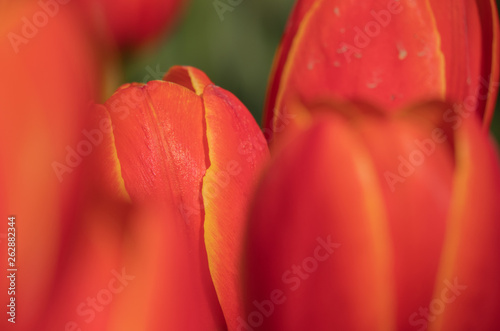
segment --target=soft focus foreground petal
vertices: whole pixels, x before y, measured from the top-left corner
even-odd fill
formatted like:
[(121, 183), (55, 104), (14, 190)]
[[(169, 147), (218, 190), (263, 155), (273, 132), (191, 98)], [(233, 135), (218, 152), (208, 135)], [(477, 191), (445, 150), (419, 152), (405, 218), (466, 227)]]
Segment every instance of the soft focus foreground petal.
[[(498, 283), (500, 273), (495, 252), (499, 252), (500, 226), (500, 210), (496, 202), (500, 192), (500, 169), (495, 151), (476, 119), (466, 120), (449, 104), (438, 102), (421, 104), (391, 115), (359, 103), (350, 105), (323, 102), (308, 105), (306, 111), (312, 114), (312, 128), (321, 133), (317, 126), (341, 115), (344, 120), (343, 126), (327, 129), (332, 132), (328, 148), (322, 147), (323, 153), (337, 155), (340, 161), (330, 167), (334, 173), (339, 172), (350, 178), (342, 164), (346, 159), (329, 145), (351, 146), (351, 154), (357, 155), (360, 146), (366, 149), (367, 161), (356, 163), (352, 168), (364, 166), (362, 186), (378, 188), (379, 194), (365, 195), (368, 202), (382, 201), (390, 238), (387, 242), (391, 264), (389, 270), (394, 288), (394, 316), (397, 330), (412, 330), (416, 327), (432, 330), (491, 330), (497, 328), (496, 313), (500, 304)], [(336, 203), (335, 195), (324, 191), (337, 189), (346, 192), (342, 199), (352, 198), (349, 192), (353, 188), (331, 174), (325, 179), (316, 202), (311, 193), (319, 191), (311, 177), (321, 174), (324, 161), (320, 162), (311, 156), (318, 142), (302, 142), (309, 148), (294, 160), (284, 158), (285, 153), (300, 153), (301, 149), (292, 143), (281, 152), (269, 169), (257, 194), (249, 234), (249, 294), (256, 292), (257, 301), (248, 304), (247, 324), (259, 321), (252, 311), (262, 306), (263, 298), (272, 298), (272, 289), (280, 289), (288, 283), (297, 290), (289, 296), (297, 295), (311, 278), (317, 277), (315, 265), (303, 258), (302, 267), (308, 272), (300, 275), (295, 266), (287, 267), (279, 263), (295, 250), (304, 248), (296, 238), (303, 236), (323, 221), (316, 221), (315, 214), (332, 215), (322, 209)], [(281, 301), (282, 307), (275, 304), (275, 315), (288, 314), (270, 328), (294, 328), (285, 324), (284, 319), (294, 319), (304, 308), (288, 311), (289, 297), (285, 291), (287, 298)], [(334, 297), (324, 290), (319, 294), (307, 289), (312, 298), (301, 300), (311, 303), (320, 311), (325, 296)], [(278, 267), (282, 268), (282, 285), (277, 281), (266, 287), (266, 276), (275, 275)], [(290, 169), (309, 162), (314, 162), (310, 169), (286, 176)], [(297, 230), (287, 224), (275, 230), (284, 220), (308, 224)], [(274, 315), (263, 320), (264, 325), (275, 323)], [(310, 315), (310, 320), (325, 322), (325, 317)], [(296, 211), (305, 200), (309, 203), (304, 212)], [(359, 139), (359, 146), (347, 138), (348, 134)], [(343, 217), (337, 217), (329, 221), (337, 226)], [(304, 195), (298, 202), (288, 197), (300, 194)], [(343, 317), (356, 310), (339, 311)], [(274, 226), (261, 233), (263, 224)], [(355, 286), (342, 279), (344, 287)], [(376, 178), (367, 181), (370, 172)], [(284, 137), (280, 144), (287, 143)], [(357, 260), (365, 266), (365, 261)]]
[[(209, 163), (205, 152), (206, 148), (205, 127), (202, 100), (192, 91), (182, 86), (170, 82), (154, 81), (146, 85), (136, 84), (122, 87), (105, 104), (114, 126), (113, 135), (124, 186), (132, 202), (142, 205), (164, 206), (170, 214), (166, 214), (163, 221), (175, 223), (176, 232), (182, 230), (179, 235), (189, 238), (185, 248), (179, 248), (179, 252), (184, 252), (189, 258), (195, 276), (192, 280), (193, 293), (199, 296), (198, 311), (195, 315), (201, 316), (197, 321), (203, 324), (203, 329), (216, 330), (225, 328), (224, 320), (212, 282), (209, 270), (203, 235), (203, 224), (201, 188), (203, 176)], [(176, 217), (169, 217), (173, 213)]]
[[(438, 271), (442, 246), (447, 224), (447, 217), (451, 198), (454, 162), (452, 125), (444, 120), (444, 115), (449, 106), (444, 103), (429, 103), (403, 111), (396, 116), (368, 113), (353, 116), (353, 131), (359, 132), (375, 166), (379, 182), (381, 183), (390, 230), (394, 257), (394, 270), (397, 298), (398, 330), (412, 329), (407, 319), (420, 307), (427, 307), (432, 298), (435, 279)], [(360, 110), (343, 108), (347, 114), (359, 114)]]
[[(365, 99), (391, 111), (422, 98), (445, 97), (445, 65), (439, 42), (439, 36), (432, 11), (427, 2), (399, 1), (358, 3), (354, 5), (348, 0), (333, 1), (321, 0), (315, 2), (303, 17), (288, 53), (280, 53), (286, 58), (274, 107), (271, 95), (266, 112), (283, 112), (290, 97), (297, 93), (307, 102), (317, 97), (326, 95), (351, 98)], [(376, 15), (382, 23), (376, 23)]]
[(454, 187), (447, 233), (441, 263), (441, 269), (436, 284), (434, 297), (445, 304), (444, 310), (430, 326), (428, 330), (500, 330), (500, 321), (497, 314), (500, 309), (500, 266), (498, 262), (498, 252), (500, 252), (500, 205), (498, 201), (500, 194), (500, 168), (497, 152), (486, 134), (480, 130), (479, 124), (474, 121), (466, 121), (456, 132), (456, 170), (454, 178)]
[(131, 48), (139, 46), (158, 36), (176, 20), (180, 10), (187, 1), (185, 0), (126, 0), (122, 1), (112, 0), (78, 0), (84, 11), (89, 17), (89, 19), (95, 26), (98, 32), (107, 38), (112, 37), (111, 41), (123, 48)]
[[(244, 277), (247, 281), (246, 306), (247, 314), (239, 319), (238, 323), (265, 330), (395, 330), (395, 315), (394, 280), (391, 276), (393, 262), (390, 247), (389, 233), (382, 194), (374, 165), (367, 150), (359, 136), (353, 133), (347, 120), (342, 116), (321, 114), (308, 129), (291, 134), (288, 143), (275, 157), (264, 176), (257, 191), (249, 220)], [(261, 305), (274, 308), (265, 308), (268, 313), (262, 313)]]
[(123, 245), (127, 235), (127, 226), (130, 216), (130, 206), (119, 202), (95, 199), (89, 202), (84, 211), (79, 217), (79, 221), (72, 234), (73, 241), (67, 243), (63, 248), (63, 253), (57, 266), (58, 274), (51, 285), (52, 295), (51, 302), (44, 307), (44, 312), (37, 324), (37, 329), (42, 330), (97, 330), (108, 330), (110, 312), (113, 308), (117, 298), (126, 290), (125, 280), (120, 277), (123, 268), (128, 269), (123, 265), (122, 258)]
[[(55, 267), (62, 244), (73, 224), (79, 208), (76, 202), (79, 191), (81, 157), (72, 157), (82, 138), (81, 134), (88, 103), (96, 97), (100, 88), (98, 63), (93, 48), (80, 24), (72, 3), (60, 7), (59, 13), (53, 17), (46, 15), (36, 2), (9, 2), (3, 2), (0, 11), (0, 33), (3, 37), (0, 42), (0, 124), (1, 156), (3, 181), (7, 194), (5, 215), (17, 216), (18, 248), (16, 254), (21, 270), (17, 275), (17, 309), (20, 318), (16, 320), (16, 328), (20, 330), (33, 330), (38, 317), (51, 300), (51, 282), (57, 276)], [(30, 29), (26, 20), (32, 24), (35, 18), (39, 26), (45, 16), (48, 24)], [(12, 325), (3, 317), (0, 321), (0, 329), (6, 329)], [(7, 289), (7, 277), (1, 277), (0, 286)], [(3, 302), (7, 295), (5, 290), (0, 297)]]
[(130, 285), (117, 300), (112, 313), (111, 325), (109, 329), (118, 331), (125, 330), (226, 330), (226, 327), (217, 320), (220, 315), (220, 307), (207, 305), (205, 298), (207, 291), (213, 291), (213, 287), (205, 288), (203, 283), (199, 282), (199, 270), (198, 264), (203, 262), (197, 252), (192, 251), (191, 239), (182, 221), (176, 220), (179, 216), (177, 210), (169, 211), (163, 208), (158, 211), (153, 208), (149, 208), (136, 215), (129, 229), (131, 235), (128, 239), (124, 248), (125, 258), (123, 262), (129, 273), (135, 276)]
[(124, 202), (96, 199), (89, 205), (78, 230), (77, 240), (64, 248), (66, 252), (60, 268), (60, 276), (54, 290), (55, 294), (50, 306), (46, 306), (46, 314), (39, 324), (40, 330), (114, 330), (118, 331), (153, 330), (226, 330), (223, 326), (215, 326), (220, 307), (213, 306), (214, 312), (206, 308), (202, 293), (206, 290), (199, 281), (198, 266), (199, 259), (191, 249), (191, 240), (182, 223), (175, 219), (180, 217), (177, 211), (151, 205), (138, 208)]
[(172, 66), (169, 70), (165, 75), (163, 79), (166, 81), (172, 82), (183, 86), (193, 91), (198, 95), (203, 94), (204, 88), (208, 85), (212, 83), (206, 74), (202, 71), (196, 68), (188, 66)]
[(205, 242), (207, 250), (211, 274), (228, 326), (229, 330), (237, 330), (237, 317), (243, 315), (242, 285), (240, 277), (244, 235), (246, 230), (246, 218), (248, 211), (248, 204), (261, 169), (269, 157), (269, 153), (265, 139), (253, 117), (241, 102), (233, 95), (227, 91), (213, 85), (208, 85), (204, 90), (203, 96), (207, 135), (208, 154), (210, 161), (210, 165), (204, 178), (202, 191), (205, 210)]

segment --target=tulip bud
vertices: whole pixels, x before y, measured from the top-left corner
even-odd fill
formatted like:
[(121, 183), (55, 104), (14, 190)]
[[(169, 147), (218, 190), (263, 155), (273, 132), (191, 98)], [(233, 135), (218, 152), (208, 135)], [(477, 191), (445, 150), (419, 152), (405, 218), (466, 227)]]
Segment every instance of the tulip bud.
[(500, 207), (497, 201), (500, 193), (500, 167), (494, 147), (476, 119), (464, 121), (458, 126), (445, 120), (449, 106), (438, 101), (391, 113), (363, 104), (344, 105), (329, 102), (306, 106), (294, 106), (292, 111), (298, 114), (296, 124), (279, 142), (274, 158), (257, 189), (249, 220), (245, 275), (247, 280), (246, 315), (242, 316), (242, 324), (260, 330), (497, 330), (500, 326), (496, 313), (500, 308), (500, 267), (497, 254), (500, 250)]
[[(149, 210), (149, 230), (144, 232), (136, 248), (147, 255), (146, 247), (153, 247), (147, 240), (148, 233), (154, 234), (156, 242), (169, 242), (173, 231), (178, 242), (174, 247), (168, 243), (157, 256), (164, 256), (171, 267), (178, 261), (184, 261), (179, 269), (165, 267), (163, 258), (149, 258), (149, 266), (157, 264), (163, 276), (156, 278), (140, 270), (138, 258), (125, 254), (126, 259), (130, 260), (140, 283), (146, 279), (155, 279), (153, 283), (146, 281), (149, 296), (138, 292), (124, 295), (123, 307), (116, 308), (122, 318), (115, 321), (120, 325), (128, 325), (131, 319), (148, 320), (151, 327), (147, 330), (219, 330), (234, 326), (237, 316), (242, 314), (241, 285), (239, 275), (249, 197), (261, 168), (268, 157), (267, 145), (262, 133), (252, 116), (234, 95), (212, 84), (204, 73), (192, 67), (173, 67), (166, 75), (164, 81), (152, 81), (146, 84), (125, 84), (102, 106), (95, 107), (94, 128), (90, 131), (100, 143), (92, 156), (93, 184), (99, 194), (130, 203), (132, 209)], [(159, 307), (177, 306), (175, 310), (156, 309), (152, 312), (135, 311), (134, 307), (140, 296), (146, 306)], [(132, 223), (131, 227), (141, 229), (140, 223)], [(95, 131), (102, 127), (101, 134)]]
[(287, 103), (298, 96), (305, 101), (327, 96), (369, 101), (388, 111), (393, 111), (412, 103), (435, 98), (459, 104), (482, 119), (486, 128), (491, 120), (498, 88), (499, 70), (499, 34), (498, 14), (494, 1), (487, 0), (467, 1), (431, 1), (395, 0), (355, 2), (340, 0), (298, 0), (291, 15), (280, 47), (276, 55), (265, 107), (265, 127), (276, 131), (278, 117), (286, 112)]

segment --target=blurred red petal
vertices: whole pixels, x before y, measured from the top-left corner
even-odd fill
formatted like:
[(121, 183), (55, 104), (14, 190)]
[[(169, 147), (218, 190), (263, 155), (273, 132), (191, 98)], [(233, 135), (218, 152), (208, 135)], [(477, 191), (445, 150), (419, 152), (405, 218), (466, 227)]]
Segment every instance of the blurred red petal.
[[(450, 114), (457, 116), (450, 105), (440, 102), (426, 103), (390, 115), (363, 104), (320, 103), (306, 106), (311, 119), (300, 123), (305, 130), (295, 125), (279, 142), (278, 151), (257, 192), (251, 216), (247, 250), (248, 262), (247, 314), (241, 323), (271, 329), (301, 330), (307, 325), (319, 330), (332, 328), (351, 329), (362, 328), (362, 323), (370, 323), (370, 328), (403, 330), (430, 323), (432, 330), (451, 329), (493, 329), (496, 322), (494, 317), (500, 303), (498, 299), (500, 272), (495, 259), (500, 233), (498, 222), (500, 210), (495, 202), (500, 189), (500, 170), (494, 150), (475, 119), (454, 118), (450, 121)], [(369, 274), (377, 270), (381, 278), (371, 280), (374, 287), (385, 289), (385, 304), (369, 305), (366, 293), (357, 305), (348, 302), (359, 299), (354, 289), (364, 285), (352, 265)], [(457, 276), (459, 284), (465, 284), (470, 291), (461, 295), (453, 309), (436, 319), (436, 300), (442, 298), (443, 286), (456, 283)], [(316, 235), (325, 237), (331, 233), (331, 242), (340, 244), (334, 255), (324, 262), (313, 255)], [(276, 288), (287, 298), (273, 304), (274, 313), (258, 319), (256, 313), (263, 314), (262, 305), (267, 307)], [(377, 255), (366, 260), (366, 254), (376, 254), (375, 249), (382, 249), (386, 260), (374, 262)], [(361, 223), (376, 217), (377, 229)], [(365, 311), (361, 321), (349, 318), (358, 315), (361, 306)], [(381, 317), (384, 310), (387, 318), (376, 321), (370, 313)], [(344, 252), (351, 255), (349, 259), (341, 260)], [(434, 315), (426, 319), (429, 308)], [(364, 240), (357, 240), (356, 236), (366, 236)], [(351, 276), (342, 278), (343, 271)], [(369, 206), (364, 216), (364, 206)]]
[(430, 324), (429, 330), (500, 330), (500, 321), (497, 316), (500, 306), (500, 267), (498, 263), (498, 253), (500, 251), (500, 207), (498, 200), (500, 193), (500, 166), (497, 153), (486, 133), (480, 130), (480, 125), (474, 121), (466, 121), (456, 132), (456, 172), (454, 176), (454, 189), (451, 205), (439, 276), (436, 282), (434, 298), (442, 298), (447, 290), (446, 298), (454, 297), (452, 303), (446, 305), (444, 312), (438, 315), (436, 321)]
[(128, 0), (124, 1), (110, 0), (78, 0), (83, 12), (86, 16), (88, 22), (91, 22), (98, 33), (104, 36), (107, 42), (112, 42), (123, 48), (131, 48), (140, 46), (152, 39), (157, 38), (165, 29), (169, 27), (177, 20), (177, 16), (186, 2), (186, 0)]
[[(80, 23), (73, 4), (69, 3), (55, 17), (48, 17), (34, 1), (3, 1), (1, 5), (0, 33), (3, 37), (0, 42), (0, 69), (2, 73), (0, 93), (0, 157), (2, 164), (1, 181), (7, 194), (1, 214), (17, 216), (17, 244), (19, 248), (16, 257), (20, 267), (17, 280), (18, 289), (16, 293), (18, 317), (15, 327), (21, 330), (32, 330), (37, 328), (37, 320), (50, 299), (51, 283), (56, 274), (54, 269), (65, 241), (74, 225), (74, 219), (80, 211), (79, 201), (82, 159), (76, 158), (68, 164), (69, 153), (74, 153), (81, 139), (81, 132), (88, 112), (87, 105), (97, 97), (100, 87), (100, 64), (85, 29)], [(0, 321), (0, 330), (13, 326), (3, 317)], [(7, 262), (7, 250), (1, 250), (2, 261)], [(0, 286), (7, 289), (7, 278), (3, 276)], [(0, 297), (3, 303), (7, 296), (7, 290)], [(1, 232), (6, 233), (6, 226)]]
[[(445, 121), (443, 114), (448, 110), (448, 105), (443, 103), (430, 103), (414, 107), (394, 117), (363, 115), (351, 129), (360, 133), (374, 163), (383, 194), (391, 235), (394, 260), (394, 274), (396, 282), (398, 329), (408, 328), (408, 317), (421, 306), (426, 306), (432, 298), (434, 285), (439, 266), (442, 247), (446, 229), (452, 189), (452, 180), (454, 169), (453, 131), (452, 124)], [(349, 113), (360, 113), (351, 109)]]
[[(334, 329), (351, 330), (395, 330), (395, 304), (389, 234), (382, 196), (375, 169), (368, 152), (359, 136), (352, 133), (346, 120), (342, 117), (322, 114), (304, 131), (291, 136), (287, 144), (272, 162), (257, 191), (249, 222), (245, 276), (249, 284), (246, 294), (247, 314), (238, 322), (265, 330), (330, 330)], [(273, 301), (273, 312), (263, 316), (257, 306)], [(257, 317), (260, 313), (262, 323)]]

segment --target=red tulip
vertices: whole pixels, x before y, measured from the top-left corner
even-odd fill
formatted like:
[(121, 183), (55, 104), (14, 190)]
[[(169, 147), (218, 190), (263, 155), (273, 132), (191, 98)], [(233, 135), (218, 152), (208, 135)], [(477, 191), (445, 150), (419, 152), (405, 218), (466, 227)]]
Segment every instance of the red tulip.
[(497, 260), (500, 249), (500, 168), (499, 161), (491, 142), (476, 120), (463, 121), (461, 125), (453, 125), (442, 118), (449, 106), (436, 102), (393, 113), (362, 104), (345, 105), (329, 103), (317, 104), (297, 111), (297, 126), (287, 132), (257, 190), (249, 221), (246, 250), (247, 312), (239, 321), (243, 330), (500, 330), (500, 320), (497, 315), (500, 308), (500, 265)]
[(81, 168), (77, 164), (60, 178), (57, 170), (67, 157), (69, 149), (75, 149), (86, 119), (87, 106), (97, 95), (100, 88), (100, 66), (93, 47), (79, 21), (73, 4), (69, 3), (54, 16), (50, 16), (36, 3), (29, 1), (1, 1), (0, 6), (0, 70), (2, 74), (0, 81), (0, 186), (2, 224), (0, 228), (0, 259), (3, 272), (7, 270), (7, 216), (16, 216), (16, 248), (15, 262), (18, 269), (16, 276), (16, 325), (6, 320), (12, 316), (6, 314), (8, 301), (12, 297), (8, 292), (10, 284), (4, 273), (0, 280), (2, 309), (0, 329), (33, 330), (38, 328), (37, 319), (46, 313), (45, 308), (50, 305), (50, 294), (48, 290), (54, 283), (56, 277), (54, 268), (78, 210), (79, 174)]
[(100, 32), (105, 36), (109, 36), (119, 46), (123, 48), (130, 48), (139, 46), (157, 37), (176, 21), (177, 16), (187, 1), (183, 0), (126, 0), (122, 1), (112, 0), (77, 0), (83, 5), (83, 9)]
[[(237, 98), (227, 91), (212, 84), (204, 73), (192, 67), (174, 67), (165, 75), (165, 81), (152, 81), (146, 84), (125, 84), (102, 106), (95, 109), (95, 126), (88, 133), (99, 144), (96, 153), (92, 154), (96, 200), (114, 200), (119, 213), (106, 211), (106, 202), (99, 208), (87, 208), (98, 216), (90, 216), (83, 226), (88, 234), (77, 247), (73, 260), (82, 261), (79, 266), (65, 268), (67, 277), (66, 288), (76, 288), (77, 295), (69, 295), (62, 289), (58, 302), (62, 305), (69, 303), (70, 310), (51, 322), (49, 329), (61, 328), (88, 293), (96, 293), (99, 289), (96, 284), (106, 284), (110, 277), (110, 269), (120, 270), (123, 266), (134, 279), (126, 290), (114, 296), (113, 303), (93, 320), (89, 317), (89, 329), (116, 330), (133, 329), (164, 330), (233, 330), (238, 315), (243, 314), (241, 283), (239, 276), (248, 200), (261, 167), (268, 157), (267, 144), (254, 119)], [(104, 253), (100, 254), (98, 267), (91, 269), (101, 232), (112, 238)], [(89, 253), (81, 250), (86, 246), (92, 247)], [(81, 317), (76, 316), (78, 325), (82, 327)], [(90, 286), (82, 279), (91, 278)], [(76, 270), (87, 276), (81, 278)]]
[(307, 101), (326, 96), (370, 101), (390, 112), (415, 102), (436, 98), (456, 103), (467, 113), (478, 113), (487, 128), (491, 120), (498, 88), (499, 70), (499, 26), (497, 9), (493, 0), (460, 1), (446, 1), (438, 0), (426, 2), (410, 0), (395, 0), (355, 2), (342, 0), (298, 0), (291, 15), (280, 47), (276, 55), (265, 108), (265, 127), (276, 132), (286, 111), (287, 103), (298, 96)]

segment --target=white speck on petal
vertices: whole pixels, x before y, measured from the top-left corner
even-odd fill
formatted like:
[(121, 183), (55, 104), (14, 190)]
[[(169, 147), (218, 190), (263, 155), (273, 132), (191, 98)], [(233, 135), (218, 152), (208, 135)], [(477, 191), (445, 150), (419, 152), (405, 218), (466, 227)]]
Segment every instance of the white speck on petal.
[(380, 78), (380, 73), (377, 72), (373, 72), (372, 77), (372, 79), (366, 83), (366, 85), (369, 89), (373, 89), (377, 87), (382, 81), (381, 76)]
[(346, 31), (346, 29), (345, 28), (341, 28), (340, 31), (343, 35)]
[(399, 50), (398, 56), (399, 60), (403, 60), (407, 57), (408, 53), (406, 49), (402, 45), (398, 45), (398, 52)]
[(338, 7), (335, 7), (334, 10), (335, 15), (338, 17), (340, 16), (340, 11)]
[(341, 65), (339, 61), (334, 61), (334, 66), (336, 67), (340, 67)]

